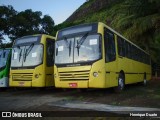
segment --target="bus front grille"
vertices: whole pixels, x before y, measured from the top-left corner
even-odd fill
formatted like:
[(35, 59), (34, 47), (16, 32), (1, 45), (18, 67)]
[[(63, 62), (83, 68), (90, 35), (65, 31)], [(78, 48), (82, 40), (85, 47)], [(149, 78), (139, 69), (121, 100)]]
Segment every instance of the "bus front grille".
[(32, 77), (33, 73), (13, 73), (12, 76), (13, 81), (32, 81)]
[(71, 71), (63, 72), (59, 72), (60, 80), (61, 81), (73, 81), (71, 80), (76, 81), (80, 80), (78, 81), (83, 80), (89, 80), (89, 71), (88, 70), (86, 71)]

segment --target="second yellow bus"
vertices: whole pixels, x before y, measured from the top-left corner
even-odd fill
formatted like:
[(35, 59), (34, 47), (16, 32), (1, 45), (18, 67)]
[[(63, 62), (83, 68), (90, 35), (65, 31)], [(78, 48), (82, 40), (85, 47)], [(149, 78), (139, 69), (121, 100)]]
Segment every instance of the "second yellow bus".
[(40, 35), (35, 35), (25, 36), (15, 40), (12, 50), (11, 66), (10, 75), (9, 86), (14, 87), (43, 87), (54, 86), (53, 68), (54, 64), (54, 52), (55, 38), (51, 36), (42, 34)]

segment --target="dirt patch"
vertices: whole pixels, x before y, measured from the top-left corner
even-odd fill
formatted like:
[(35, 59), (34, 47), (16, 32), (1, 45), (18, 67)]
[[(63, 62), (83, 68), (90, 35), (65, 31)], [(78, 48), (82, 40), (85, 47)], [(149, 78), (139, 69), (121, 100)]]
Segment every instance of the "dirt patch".
[[(140, 84), (127, 85), (125, 90), (121, 93), (116, 93), (112, 90), (114, 89), (90, 89), (84, 92), (79, 92), (78, 90), (72, 89), (68, 89), (66, 93), (64, 92), (60, 94), (56, 94), (56, 96), (64, 96), (69, 100), (79, 100), (89, 102), (100, 103), (114, 105), (122, 106), (143, 107), (151, 107), (160, 108), (160, 80), (152, 80), (150, 81), (149, 81), (147, 86), (144, 86)], [(71, 92), (68, 91), (73, 91)]]

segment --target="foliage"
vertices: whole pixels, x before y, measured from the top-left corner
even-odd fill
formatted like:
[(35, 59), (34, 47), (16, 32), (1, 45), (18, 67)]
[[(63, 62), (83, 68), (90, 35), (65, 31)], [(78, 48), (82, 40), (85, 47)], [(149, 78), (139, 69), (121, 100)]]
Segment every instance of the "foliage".
[(53, 30), (54, 26), (54, 22), (52, 18), (50, 16), (46, 15), (42, 16), (42, 13), (39, 11), (37, 11), (35, 12), (30, 9), (28, 9), (24, 11), (18, 12), (11, 6), (0, 6), (0, 43), (2, 42), (3, 36), (4, 35), (8, 35), (12, 42), (13, 42), (13, 40), (19, 37), (20, 37), (33, 34), (40, 34), (42, 33), (47, 34), (51, 34)]

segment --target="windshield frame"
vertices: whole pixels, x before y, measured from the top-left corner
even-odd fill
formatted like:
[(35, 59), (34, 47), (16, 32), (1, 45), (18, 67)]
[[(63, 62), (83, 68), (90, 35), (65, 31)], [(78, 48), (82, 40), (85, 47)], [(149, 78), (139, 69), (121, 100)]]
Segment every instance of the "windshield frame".
[[(34, 36), (32, 35), (28, 35), (30, 36), (26, 36), (16, 39), (14, 42), (13, 48), (15, 46), (19, 46), (24, 45), (22, 46), (33, 44), (31, 43), (38, 44), (41, 42), (42, 35), (38, 35)], [(32, 42), (28, 42), (16, 43), (19, 41), (23, 41), (27, 39), (28, 38), (37, 38), (37, 40), (35, 42), (31, 41)]]
[[(42, 56), (41, 64), (40, 62), (39, 64), (32, 66), (23, 66), (24, 65), (22, 64), (22, 66), (14, 67), (15, 66), (11, 66), (11, 69), (33, 69), (38, 66), (43, 64), (44, 60), (44, 44), (40, 43), (34, 43), (34, 47), (36, 45), (42, 45), (43, 48), (42, 53), (43, 51)], [(24, 47), (28, 46), (29, 48), (29, 45), (33, 43), (28, 44), (27, 42), (27, 44), (15, 45), (14, 44), (13, 49), (19, 47), (17, 46)], [(24, 52), (21, 57), (22, 57), (22, 62), (23, 64), (24, 62), (24, 54), (23, 56)], [(11, 61), (12, 63), (12, 59), (11, 57)], [(15, 51), (13, 50), (12, 50), (13, 52)], [(25, 49), (26, 49), (26, 48), (25, 47)]]
[[(102, 41), (102, 34), (100, 33), (88, 33), (88, 37), (90, 35), (99, 35), (99, 47), (101, 48), (99, 48), (101, 56), (97, 59), (92, 61), (88, 61), (80, 62), (76, 63), (78, 62), (72, 63), (65, 63), (61, 64), (60, 62), (60, 64), (55, 62), (55, 65), (58, 67), (67, 67), (80, 66), (91, 65), (95, 62), (103, 58), (103, 48), (102, 44), (103, 46)], [(82, 33), (84, 34), (77, 34), (65, 36), (66, 37), (69, 39), (73, 37), (75, 40), (75, 37), (82, 36), (86, 33)], [(62, 39), (58, 39), (55, 41), (55, 46), (56, 44), (56, 42), (59, 41), (64, 40)], [(57, 57), (56, 54), (56, 45), (55, 48), (55, 59)], [(73, 56), (74, 58), (74, 54), (73, 52)], [(75, 50), (74, 52), (76, 52)], [(75, 46), (75, 43), (74, 44)]]

